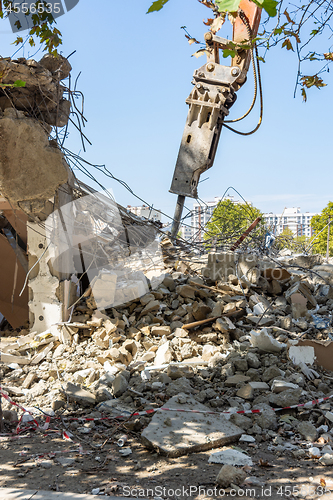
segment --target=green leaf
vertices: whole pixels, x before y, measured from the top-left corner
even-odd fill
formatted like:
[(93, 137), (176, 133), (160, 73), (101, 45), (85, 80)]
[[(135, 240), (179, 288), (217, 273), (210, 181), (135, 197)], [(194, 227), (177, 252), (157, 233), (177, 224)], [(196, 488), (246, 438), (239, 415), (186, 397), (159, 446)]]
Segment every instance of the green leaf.
[(262, 62), (265, 63), (265, 59), (263, 57), (259, 56), (258, 55), (257, 60)]
[(257, 5), (265, 10), (270, 17), (275, 17), (277, 13), (277, 9), (276, 8), (278, 4), (278, 2), (274, 0), (253, 0)]
[(230, 56), (233, 58), (234, 57), (237, 55), (237, 52), (233, 50), (228, 49), (224, 49), (223, 52), (223, 57), (226, 58)]
[(16, 80), (13, 85), (15, 87), (24, 87), (26, 86), (26, 82), (21, 80)]
[(303, 102), (306, 102), (307, 100), (307, 96), (306, 92), (304, 88), (302, 88), (301, 93), (301, 94), (303, 98)]
[(218, 11), (223, 12), (237, 12), (239, 6), (240, 0), (216, 0), (216, 4), (218, 8)]
[(318, 29), (314, 29), (316, 30), (312, 30), (310, 34), (311, 36), (315, 36), (320, 30)]
[(21, 43), (23, 43), (23, 38), (21, 37), (17, 37), (17, 39), (11, 44), (14, 44), (16, 46)]
[(291, 50), (294, 51), (294, 50), (289, 38), (286, 38), (282, 45), (282, 47), (286, 47), (287, 50)]
[(152, 12), (161, 10), (163, 7), (169, 0), (157, 0), (153, 2), (153, 3), (148, 10), (147, 13), (151, 13)]

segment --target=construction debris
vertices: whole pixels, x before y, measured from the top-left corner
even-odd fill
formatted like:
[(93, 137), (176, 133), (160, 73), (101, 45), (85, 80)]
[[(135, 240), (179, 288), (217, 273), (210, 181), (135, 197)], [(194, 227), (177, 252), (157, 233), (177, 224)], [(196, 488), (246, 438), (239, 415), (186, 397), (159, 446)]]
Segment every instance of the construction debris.
[[(260, 278), (252, 282), (244, 276), (241, 285), (234, 273), (239, 274), (236, 266), (226, 280), (213, 283), (192, 271), (187, 262), (186, 275), (170, 267), (157, 287), (125, 304), (97, 312), (89, 296), (82, 296), (76, 305), (70, 321), (60, 326), (63, 335), (55, 336), (48, 332), (43, 335), (22, 331), (18, 334), (12, 331), (3, 332), (1, 343), (3, 412), (6, 429), (11, 430), (22, 412), (30, 423), (41, 414), (30, 407), (36, 406), (54, 419), (60, 410), (68, 430), (80, 436), (91, 432), (92, 424), (69, 420), (70, 413), (75, 408), (94, 416), (96, 433), (99, 419), (108, 417), (131, 418), (127, 426), (141, 431), (141, 441), (148, 450), (155, 450), (172, 458), (237, 442), (247, 454), (243, 457), (239, 450), (219, 451), (209, 461), (224, 464), (216, 480), (220, 486), (241, 485), (248, 475), (236, 467), (252, 466), (259, 443), (265, 443), (274, 454), (291, 453), (293, 457), (304, 455), (326, 466), (333, 462), (333, 451), (323, 446), (333, 442), (332, 417), (333, 378), (325, 370), (331, 370), (328, 338), (333, 334), (332, 326), (319, 330), (312, 314), (332, 317), (333, 301), (329, 286), (309, 268), (299, 270), (288, 266), (287, 257), (282, 263), (289, 271), (281, 273), (281, 281), (271, 262), (263, 258), (250, 268)], [(293, 318), (293, 297), (299, 293), (306, 301), (303, 316)], [(273, 279), (281, 284), (276, 293), (266, 284)], [(319, 450), (309, 453), (306, 442)], [(133, 453), (130, 444), (122, 453)], [(11, 401), (19, 405), (17, 416)], [(264, 278), (265, 269), (271, 269)]]
[(209, 415), (209, 408), (197, 402), (193, 397), (182, 393), (169, 399), (167, 406), (171, 410), (176, 410), (169, 414), (165, 411), (155, 413), (149, 425), (143, 432), (141, 436), (144, 443), (150, 448), (157, 449), (162, 453), (172, 457), (178, 456), (194, 452), (218, 447), (238, 440), (242, 433), (241, 429), (227, 420), (224, 416), (220, 415), (213, 418)]

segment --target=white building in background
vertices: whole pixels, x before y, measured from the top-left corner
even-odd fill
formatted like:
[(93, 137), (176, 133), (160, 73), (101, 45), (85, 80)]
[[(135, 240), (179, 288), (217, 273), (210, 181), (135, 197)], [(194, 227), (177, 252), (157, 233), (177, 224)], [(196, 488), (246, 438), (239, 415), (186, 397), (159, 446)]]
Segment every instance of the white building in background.
[(147, 219), (152, 220), (155, 222), (159, 221), (160, 223), (161, 221), (161, 216), (162, 218), (161, 212), (145, 205), (139, 206), (133, 206), (127, 205), (127, 210), (136, 215), (140, 217), (143, 217)]
[(273, 234), (277, 236), (281, 234), (287, 228), (291, 230), (295, 236), (304, 236), (311, 237), (315, 233), (311, 227), (311, 219), (318, 213), (301, 212), (299, 207), (294, 207), (292, 208), (285, 208), (283, 212), (279, 214), (267, 213), (264, 214), (265, 221), (268, 228)]
[[(218, 203), (222, 200), (222, 197), (215, 197), (213, 201), (208, 201), (200, 203), (194, 203), (191, 218), (186, 219), (186, 225), (181, 226), (181, 237), (186, 240), (193, 242), (202, 242), (206, 224), (209, 222), (213, 214), (214, 209), (217, 207)], [(233, 196), (228, 196), (223, 198), (225, 200), (230, 200), (235, 203), (244, 203), (241, 201), (235, 200)], [(246, 202), (249, 203), (251, 206), (251, 202)]]

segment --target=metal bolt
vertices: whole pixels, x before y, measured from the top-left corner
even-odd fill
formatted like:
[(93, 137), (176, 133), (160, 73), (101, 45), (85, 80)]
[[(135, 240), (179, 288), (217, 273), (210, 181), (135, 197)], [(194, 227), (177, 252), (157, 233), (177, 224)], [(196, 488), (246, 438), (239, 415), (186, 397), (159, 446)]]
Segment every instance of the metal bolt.
[(231, 74), (233, 76), (238, 76), (240, 71), (239, 68), (234, 67), (233, 69), (232, 67)]
[(204, 36), (204, 37), (207, 42), (212, 41), (213, 37), (213, 34), (210, 32), (206, 32)]
[(221, 93), (224, 94), (230, 93), (229, 92), (229, 91), (226, 87), (222, 87), (221, 89)]
[(215, 65), (211, 63), (209, 63), (206, 68), (207, 68), (207, 71), (211, 72), (215, 69)]
[(205, 77), (205, 73), (201, 72), (199, 72), (198, 75), (200, 77)]
[(197, 89), (201, 89), (203, 87), (201, 83), (197, 83), (196, 86)]

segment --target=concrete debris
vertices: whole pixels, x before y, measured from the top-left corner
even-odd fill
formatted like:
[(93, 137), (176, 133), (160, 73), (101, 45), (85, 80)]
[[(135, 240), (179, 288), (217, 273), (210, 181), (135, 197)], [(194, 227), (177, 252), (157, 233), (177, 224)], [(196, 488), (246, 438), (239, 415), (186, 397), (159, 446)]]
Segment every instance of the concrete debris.
[(158, 449), (160, 453), (173, 457), (184, 455), (192, 452), (201, 451), (213, 448), (237, 441), (244, 431), (230, 422), (223, 415), (213, 416), (203, 413), (192, 413), (198, 411), (204, 412), (209, 411), (207, 407), (197, 402), (193, 397), (184, 394), (180, 394), (171, 398), (168, 402), (168, 408), (173, 409), (180, 409), (180, 412), (174, 411), (167, 413), (163, 411), (155, 413), (148, 427), (143, 431), (142, 436), (143, 442), (148, 448)]
[[(36, 119), (25, 116), (24, 111), (17, 111), (11, 107), (7, 107), (3, 114), (0, 109), (0, 134), (2, 139), (0, 145), (0, 192), (5, 198), (9, 199), (14, 208), (29, 212), (37, 213), (44, 210), (44, 203), (53, 196), (57, 188), (68, 181), (69, 174), (69, 168), (64, 159), (63, 153), (48, 140), (48, 133)], [(24, 168), (22, 168), (22, 158), (24, 158)], [(43, 165), (49, 165), (46, 170)], [(0, 61), (0, 72), (1, 70), (1, 59)]]
[[(1, 343), (2, 390), (26, 408), (35, 406), (43, 410), (65, 413), (83, 407), (100, 417), (102, 411), (112, 416), (165, 407), (151, 415), (136, 417), (128, 421), (129, 429), (142, 433), (142, 441), (147, 448), (169, 456), (177, 456), (227, 445), (236, 442), (248, 451), (249, 461), (257, 446), (264, 441), (276, 453), (291, 453), (295, 457), (310, 457), (304, 441), (321, 450), (319, 462), (326, 466), (332, 463), (330, 449), (323, 448), (333, 443), (333, 407), (330, 399), (316, 406), (308, 405), (280, 412), (274, 409), (304, 404), (333, 394), (332, 378), (324, 370), (332, 370), (332, 343), (326, 340), (333, 332), (332, 327), (317, 328), (313, 315), (330, 316), (333, 310), (333, 296), (330, 285), (324, 285), (318, 277), (292, 268), (278, 276), (279, 267), (273, 267), (270, 261), (256, 259), (245, 277), (240, 288), (234, 260), (220, 263), (224, 274), (227, 264), (232, 267), (226, 278), (218, 276), (217, 283), (212, 283), (208, 269), (215, 261), (210, 257), (206, 279), (194, 275), (188, 266), (185, 274), (170, 267), (163, 281), (155, 288), (123, 305), (96, 312), (89, 296), (84, 297), (77, 303), (70, 321), (56, 334), (47, 329), (38, 335), (27, 330), (3, 332)], [(221, 486), (240, 485), (245, 478), (244, 471), (234, 467), (236, 462), (223, 462), (217, 481)], [(21, 416), (21, 409), (16, 413), (6, 400), (2, 399), (5, 426), (10, 429)], [(93, 435), (93, 422), (73, 422), (70, 427), (90, 439)], [(295, 319), (295, 303), (305, 307), (300, 318)], [(265, 286), (274, 280), (280, 284), (281, 289)], [(259, 272), (259, 279), (249, 279), (257, 268)], [(262, 321), (267, 315), (270, 319), (270, 327)], [(27, 413), (23, 418), (32, 419)], [(241, 415), (237, 411), (250, 412)]]
[(15, 60), (11, 60), (8, 58), (0, 58), (0, 72), (2, 75), (2, 83), (7, 85), (12, 84), (19, 80), (25, 82), (25, 86), (9, 87), (6, 88), (6, 92), (0, 90), (0, 111), (12, 108), (23, 112), (27, 112), (41, 121), (53, 126), (62, 127), (66, 125), (69, 117), (70, 109), (70, 102), (63, 97), (66, 87), (58, 82), (68, 77), (72, 68), (69, 62), (61, 55), (57, 57), (47, 53), (39, 62), (22, 58)]
[(246, 454), (232, 448), (228, 448), (218, 452), (212, 453), (209, 458), (208, 463), (221, 463), (226, 465), (241, 466), (247, 465), (252, 466), (253, 464), (252, 459)]
[(287, 345), (278, 341), (268, 333), (267, 329), (264, 328), (260, 331), (256, 331), (252, 330), (250, 333), (251, 337), (251, 342), (254, 347), (258, 347), (259, 350), (269, 352), (280, 352)]
[(231, 465), (224, 465), (221, 469), (216, 479), (219, 486), (226, 488), (233, 484), (239, 485), (245, 480), (247, 475), (245, 471), (241, 469), (237, 469), (237, 468)]
[(317, 438), (318, 434), (317, 430), (314, 425), (309, 422), (303, 421), (299, 423), (297, 427), (297, 431), (303, 436), (303, 438), (311, 442), (314, 442)]

